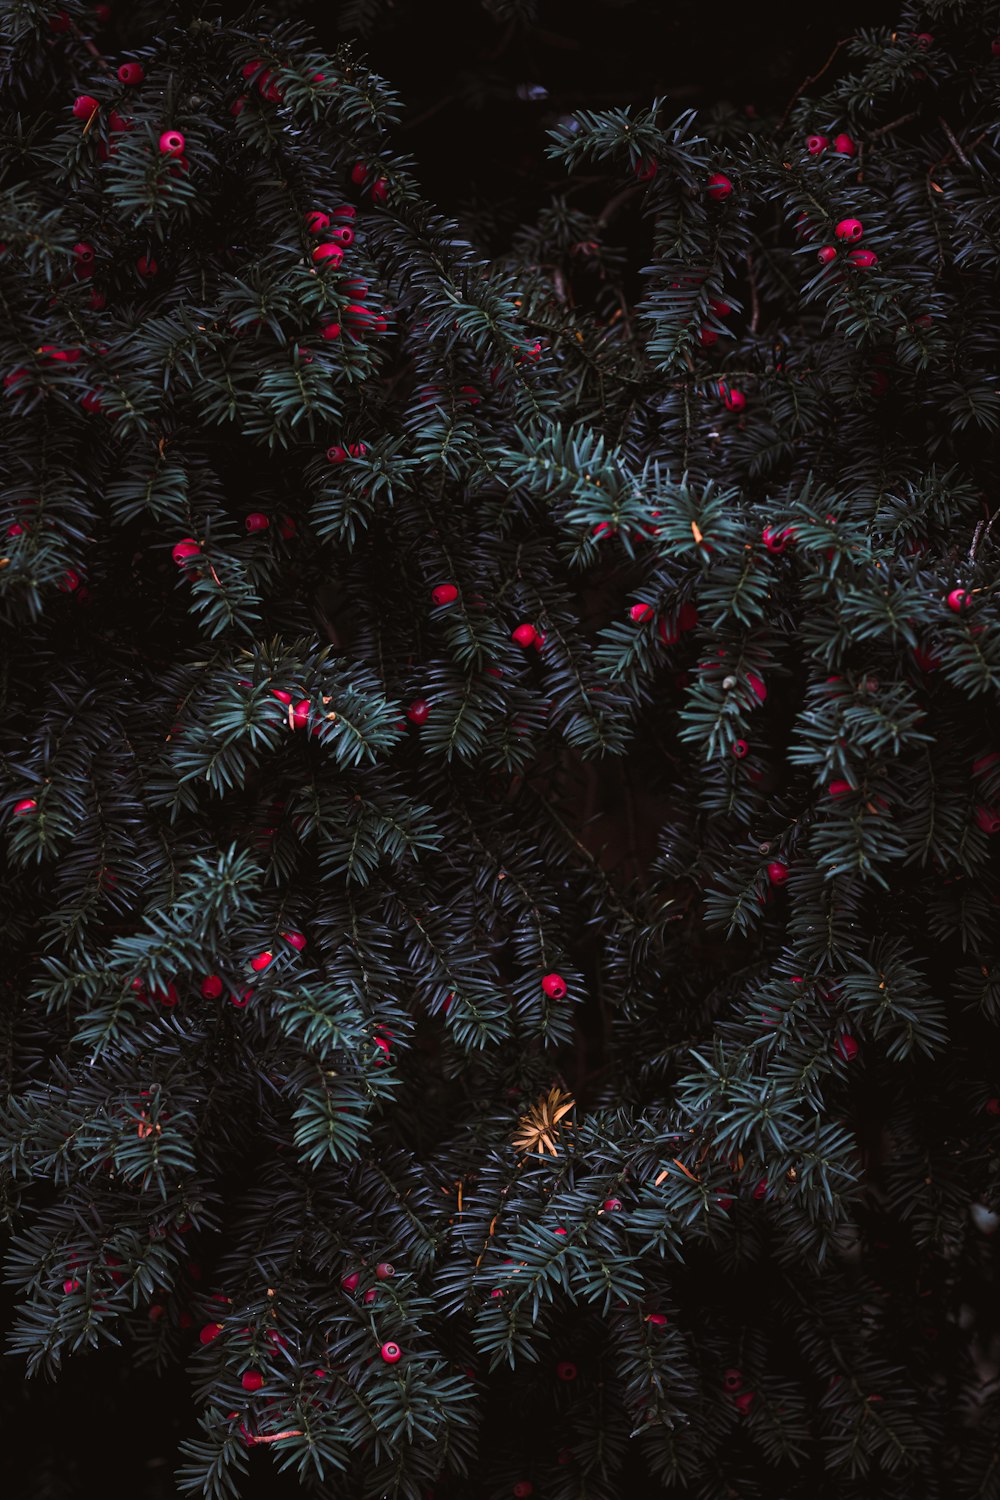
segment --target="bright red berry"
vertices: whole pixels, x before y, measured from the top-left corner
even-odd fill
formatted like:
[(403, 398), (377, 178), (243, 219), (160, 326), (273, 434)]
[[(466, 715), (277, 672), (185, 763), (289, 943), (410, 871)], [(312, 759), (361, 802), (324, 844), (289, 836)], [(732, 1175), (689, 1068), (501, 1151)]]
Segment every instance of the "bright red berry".
[(204, 1326), (199, 1333), (199, 1340), (203, 1345), (207, 1345), (216, 1339), (223, 1331), (223, 1325), (220, 1323), (211, 1323)]
[(37, 802), (33, 799), (22, 799), (14, 804), (13, 810), (14, 816), (23, 816), (35, 810), (37, 806)]
[(549, 998), (560, 999), (566, 995), (568, 986), (562, 976), (555, 972), (544, 975), (542, 982), (542, 990)]
[(775, 885), (782, 885), (787, 881), (789, 874), (789, 869), (785, 864), (779, 861), (773, 861), (767, 865), (767, 873), (769, 881)]
[(453, 583), (445, 583), (434, 587), (432, 591), (432, 598), (435, 605), (440, 606), (451, 604), (458, 598), (459, 590)]
[(268, 951), (262, 951), (251, 960), (251, 966), (254, 971), (260, 972), (267, 968), (273, 960), (273, 954)]
[(252, 1393), (261, 1389), (264, 1384), (264, 1378), (261, 1373), (254, 1371), (246, 1371), (241, 1378), (241, 1384), (245, 1390)]
[(383, 1344), (380, 1351), (381, 1357), (385, 1363), (396, 1363), (401, 1357), (401, 1348), (397, 1343), (390, 1341)]
[(829, 140), (825, 135), (819, 134), (812, 134), (807, 137), (806, 143), (807, 151), (812, 155), (816, 155), (821, 153), (826, 150), (829, 144)]
[(637, 624), (641, 624), (652, 618), (654, 614), (653, 606), (643, 603), (639, 603), (631, 606), (629, 610), (629, 616), (633, 623)]
[(134, 62), (121, 65), (116, 72), (121, 83), (127, 86), (136, 86), (144, 80), (145, 74), (143, 67), (139, 64)]
[(833, 138), (833, 148), (837, 153), (853, 157), (856, 153), (856, 147), (855, 143), (851, 137), (845, 133), (840, 133)]
[(204, 998), (211, 1000), (219, 998), (222, 994), (224, 988), (222, 979), (217, 975), (213, 974), (205, 977), (201, 983), (201, 993)]
[(537, 632), (534, 626), (526, 622), (519, 625), (512, 631), (511, 638), (515, 643), (524, 648), (529, 648), (535, 644), (537, 637)]
[(417, 699), (412, 701), (407, 711), (407, 718), (418, 727), (424, 724), (428, 719), (430, 710), (429, 705), (426, 700), (421, 699)]
[(817, 253), (817, 260), (823, 265), (827, 265), (833, 262), (837, 256), (837, 251), (835, 247), (831, 246), (823, 246)]
[(331, 265), (335, 268), (339, 265), (343, 258), (343, 248), (338, 242), (328, 241), (317, 245), (312, 252), (312, 260), (317, 263), (325, 263)]
[(732, 184), (728, 177), (721, 173), (713, 173), (708, 180), (707, 191), (710, 197), (716, 200), (722, 200), (728, 197), (732, 191)]
[(85, 122), (90, 120), (99, 109), (99, 101), (92, 96), (84, 94), (76, 98), (72, 106), (72, 112), (75, 118)]
[(862, 223), (855, 218), (845, 218), (837, 223), (834, 230), (836, 238), (845, 241), (852, 242), (860, 239), (864, 233)]
[(181, 565), (190, 558), (201, 554), (201, 546), (192, 538), (184, 538), (175, 544), (171, 553), (172, 558), (176, 564)]
[(859, 1053), (859, 1044), (853, 1036), (846, 1034), (838, 1039), (835, 1049), (844, 1062), (851, 1062)]
[(264, 513), (250, 513), (245, 520), (245, 526), (247, 531), (252, 533), (268, 529), (270, 525), (270, 520)]
[(967, 609), (972, 603), (972, 597), (970, 593), (963, 589), (955, 589), (950, 592), (947, 597), (947, 604), (950, 609), (956, 613), (960, 613)]
[(159, 136), (159, 149), (161, 153), (173, 156), (180, 156), (184, 151), (186, 142), (183, 134), (175, 130), (166, 130)]

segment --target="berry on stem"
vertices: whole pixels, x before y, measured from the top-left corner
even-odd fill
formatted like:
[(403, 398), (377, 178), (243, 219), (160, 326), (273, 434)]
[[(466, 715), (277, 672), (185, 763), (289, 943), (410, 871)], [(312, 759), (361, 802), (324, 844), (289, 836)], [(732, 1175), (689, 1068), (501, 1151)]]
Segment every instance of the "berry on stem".
[(716, 172), (710, 175), (707, 186), (708, 195), (715, 200), (720, 201), (728, 197), (733, 190), (733, 186), (729, 178), (724, 174)]
[(83, 94), (75, 99), (71, 109), (75, 118), (84, 122), (89, 121), (99, 109), (99, 101), (91, 95)]
[(554, 972), (545, 975), (542, 980), (542, 990), (549, 998), (560, 999), (566, 995), (568, 988), (566, 981), (560, 974)]

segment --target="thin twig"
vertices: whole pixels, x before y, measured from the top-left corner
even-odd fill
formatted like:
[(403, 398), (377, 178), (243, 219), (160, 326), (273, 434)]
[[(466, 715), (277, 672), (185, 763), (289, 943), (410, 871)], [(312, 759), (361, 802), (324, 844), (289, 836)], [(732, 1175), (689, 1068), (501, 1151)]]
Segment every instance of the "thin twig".
[(760, 312), (759, 298), (752, 257), (749, 250), (746, 254), (746, 259), (751, 297), (751, 317), (749, 327), (750, 333), (755, 335), (758, 331)]
[(1000, 513), (999, 509), (986, 521), (980, 520), (977, 524), (968, 556), (969, 563), (974, 561), (980, 543), (987, 538)]
[(870, 139), (874, 139), (888, 133), (906, 123), (918, 118), (919, 112), (913, 111), (873, 130), (870, 134)]
[(643, 190), (645, 184), (638, 183), (627, 186), (609, 200), (599, 214), (596, 221), (600, 225), (605, 225), (618, 210), (622, 204)]
[(955, 153), (964, 166), (968, 168), (971, 164), (945, 118), (939, 115), (939, 121)]
[(81, 32), (75, 22), (71, 22), (70, 28), (75, 35), (77, 40), (81, 42), (86, 49), (105, 71), (113, 71), (108, 63), (90, 38), (85, 37)]
[(818, 81), (830, 66), (839, 51), (852, 38), (844, 38), (836, 43), (824, 64), (817, 73), (806, 78), (792, 96), (776, 128), (780, 131), (785, 125), (789, 115), (795, 103), (809, 85)]

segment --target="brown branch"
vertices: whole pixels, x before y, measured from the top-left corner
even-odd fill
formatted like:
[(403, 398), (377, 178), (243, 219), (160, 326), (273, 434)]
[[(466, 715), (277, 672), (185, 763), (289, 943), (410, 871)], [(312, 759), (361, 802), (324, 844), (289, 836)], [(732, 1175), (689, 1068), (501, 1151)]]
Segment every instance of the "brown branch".
[(641, 183), (629, 185), (620, 191), (607, 202), (597, 217), (596, 223), (604, 226), (618, 210), (623, 203), (643, 190), (645, 185)]
[(105, 71), (111, 72), (113, 70), (91, 39), (82, 34), (75, 22), (71, 22), (70, 29), (75, 35), (76, 39), (81, 42), (86, 49)]
[(837, 42), (823, 65), (816, 74), (808, 76), (794, 93), (789, 101), (776, 129), (782, 130), (795, 103), (809, 85), (818, 81), (832, 64), (838, 52), (852, 38), (848, 37)]
[(758, 330), (760, 311), (759, 295), (754, 270), (752, 257), (749, 250), (746, 254), (746, 259), (751, 297), (751, 316), (749, 330), (755, 336)]
[(916, 119), (919, 115), (919, 111), (913, 111), (873, 130), (870, 135), (871, 140), (882, 136), (904, 124)]
[(970, 167), (971, 163), (965, 154), (961, 146), (944, 117), (939, 115), (939, 121), (952, 147), (955, 154), (965, 167)]

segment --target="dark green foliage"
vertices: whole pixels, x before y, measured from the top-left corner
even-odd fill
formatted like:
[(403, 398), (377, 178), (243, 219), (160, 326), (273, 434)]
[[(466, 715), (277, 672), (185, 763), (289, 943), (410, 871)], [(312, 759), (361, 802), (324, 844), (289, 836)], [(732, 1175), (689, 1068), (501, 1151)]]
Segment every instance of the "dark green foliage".
[[(298, 21), (136, 12), (143, 83), (126, 87), (93, 49), (78, 0), (54, 35), (42, 0), (0, 7), (6, 86), (0, 219), (0, 526), (3, 1077), (0, 1165), (18, 1367), (48, 1378), (79, 1354), (162, 1375), (181, 1364), (196, 1408), (176, 1457), (180, 1494), (237, 1496), (271, 1463), (320, 1496), (506, 1495), (529, 1481), (540, 1500), (684, 1493), (703, 1499), (1000, 1498), (994, 1304), (1000, 1102), (996, 826), (1000, 826), (1000, 618), (997, 562), (1000, 90), (997, 5), (940, 0), (844, 43), (838, 68), (778, 118), (671, 113), (662, 101), (565, 118), (551, 130), (550, 161), (579, 176), (502, 245), (434, 210), (397, 142), (400, 102), (350, 45), (330, 56)], [(342, 266), (314, 261), (306, 214), (353, 206)], [(858, 267), (833, 230), (851, 216), (878, 262)], [(359, 2), (340, 18), (346, 30), (377, 31), (381, 6)], [(851, 136), (856, 154), (805, 147), (815, 133)], [(504, 0), (491, 14), (528, 27), (536, 7)], [(187, 137), (182, 165), (158, 147), (168, 126)], [(100, 101), (90, 121), (68, 108), (81, 91)]]

